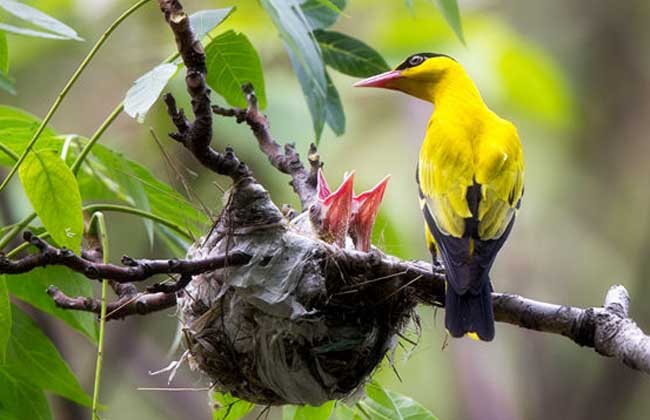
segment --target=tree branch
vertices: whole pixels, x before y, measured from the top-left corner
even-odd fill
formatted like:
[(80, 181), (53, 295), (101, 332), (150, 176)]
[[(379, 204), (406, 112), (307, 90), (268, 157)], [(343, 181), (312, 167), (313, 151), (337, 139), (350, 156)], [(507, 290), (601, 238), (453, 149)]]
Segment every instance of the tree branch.
[(182, 144), (207, 168), (219, 174), (229, 176), (235, 181), (245, 177), (250, 177), (251, 173), (247, 166), (237, 158), (232, 149), (228, 147), (223, 154), (216, 151), (210, 146), (212, 138), (212, 119), (210, 93), (205, 80), (207, 70), (205, 62), (205, 53), (201, 42), (197, 39), (190, 25), (189, 18), (184, 12), (180, 3), (176, 0), (159, 0), (159, 5), (175, 37), (177, 47), (186, 69), (186, 87), (191, 98), (192, 108), (195, 118), (192, 123), (187, 119), (182, 109), (178, 109), (174, 97), (168, 93), (164, 97), (168, 112), (177, 129), (177, 133), (171, 133), (170, 137)]
[(235, 117), (238, 123), (245, 122), (250, 128), (257, 140), (260, 150), (268, 157), (270, 164), (283, 173), (290, 175), (292, 179), (290, 183), (301, 202), (302, 209), (306, 210), (316, 199), (317, 171), (323, 165), (317, 152), (316, 146), (312, 143), (310, 147), (308, 159), (310, 166), (310, 171), (305, 168), (295, 148), (295, 144), (289, 143), (282, 146), (274, 140), (271, 134), (268, 119), (259, 111), (257, 99), (252, 84), (245, 84), (242, 88), (247, 100), (248, 105), (246, 109), (232, 108), (226, 108), (216, 105), (212, 105), (212, 110), (215, 114), (228, 117)]
[[(176, 306), (176, 297), (175, 293), (165, 293), (161, 292), (155, 293), (144, 292), (144, 293), (127, 294), (114, 301), (107, 304), (106, 320), (121, 319), (131, 315), (144, 315)], [(63, 309), (76, 310), (96, 313), (99, 315), (101, 311), (101, 300), (84, 297), (70, 297), (66, 295), (54, 286), (50, 286), (47, 291), (57, 306)]]
[[(110, 319), (122, 318), (130, 315), (151, 313), (174, 306), (176, 302), (175, 292), (184, 288), (193, 276), (225, 267), (246, 264), (252, 257), (241, 253), (196, 260), (136, 260), (126, 257), (122, 260), (128, 267), (97, 263), (77, 256), (68, 250), (55, 248), (27, 232), (24, 237), (41, 252), (12, 261), (0, 255), (0, 274), (15, 274), (50, 265), (62, 265), (81, 273), (91, 279), (110, 279), (119, 299), (108, 304)], [(650, 340), (628, 315), (630, 299), (624, 286), (616, 285), (609, 290), (603, 307), (578, 308), (542, 302), (507, 293), (492, 293), (496, 321), (532, 330), (565, 336), (581, 346), (591, 347), (604, 356), (614, 357), (630, 367), (650, 374)], [(337, 269), (353, 279), (360, 279), (336, 291), (336, 296), (346, 296), (352, 302), (367, 293), (378, 292), (388, 300), (401, 291), (407, 291), (418, 303), (440, 307), (444, 306), (445, 276), (444, 267), (420, 261), (404, 261), (376, 250), (366, 253), (354, 250), (334, 248), (331, 258)], [(54, 287), (49, 287), (48, 292), (59, 307), (98, 313), (101, 304), (98, 300), (85, 297), (69, 297)], [(143, 280), (157, 274), (181, 274), (180, 279), (170, 284), (154, 284), (145, 292), (138, 292), (129, 282)]]
[[(106, 279), (121, 283), (142, 281), (159, 274), (180, 274), (188, 276), (230, 266), (246, 264), (250, 260), (250, 256), (239, 253), (235, 253), (203, 259), (191, 260), (180, 260), (176, 259), (162, 260), (133, 259), (127, 256), (122, 257), (122, 263), (126, 266), (99, 263), (78, 256), (68, 249), (57, 249), (30, 232), (25, 232), (24, 239), (39, 249), (39, 253), (29, 254), (18, 260), (11, 260), (0, 254), (0, 274), (18, 274), (28, 272), (36, 268), (51, 265), (65, 266), (91, 279)], [(158, 287), (154, 285), (152, 291), (172, 291), (169, 285)]]

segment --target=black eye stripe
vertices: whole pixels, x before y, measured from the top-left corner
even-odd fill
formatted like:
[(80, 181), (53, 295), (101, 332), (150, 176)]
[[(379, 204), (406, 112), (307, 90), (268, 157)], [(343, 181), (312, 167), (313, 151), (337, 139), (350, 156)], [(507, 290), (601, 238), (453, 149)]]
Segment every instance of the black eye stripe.
[(395, 70), (403, 70), (409, 68), (415, 67), (423, 63), (426, 59), (436, 57), (446, 57), (450, 59), (456, 61), (452, 58), (444, 54), (430, 53), (420, 53), (414, 54), (406, 58)]

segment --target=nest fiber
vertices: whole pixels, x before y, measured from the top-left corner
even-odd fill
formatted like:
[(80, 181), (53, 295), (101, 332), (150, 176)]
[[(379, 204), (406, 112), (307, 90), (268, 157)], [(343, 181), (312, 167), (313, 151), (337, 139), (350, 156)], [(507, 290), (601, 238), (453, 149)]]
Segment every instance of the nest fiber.
[(413, 299), (400, 291), (394, 293), (380, 287), (362, 289), (355, 286), (373, 279), (346, 275), (345, 269), (334, 263), (332, 257), (336, 250), (332, 245), (320, 241), (296, 221), (289, 222), (270, 201), (266, 192), (258, 185), (252, 184), (235, 191), (229, 201), (240, 201), (231, 207), (244, 210), (237, 214), (228, 213), (228, 207), (211, 233), (190, 250), (189, 258), (198, 258), (238, 251), (254, 256), (245, 266), (231, 267), (195, 276), (190, 284), (179, 296), (185, 343), (190, 352), (192, 363), (209, 377), (215, 389), (255, 403), (264, 405), (301, 404), (320, 405), (329, 400), (348, 397), (360, 387), (396, 342), (396, 335), (407, 323), (415, 305)]

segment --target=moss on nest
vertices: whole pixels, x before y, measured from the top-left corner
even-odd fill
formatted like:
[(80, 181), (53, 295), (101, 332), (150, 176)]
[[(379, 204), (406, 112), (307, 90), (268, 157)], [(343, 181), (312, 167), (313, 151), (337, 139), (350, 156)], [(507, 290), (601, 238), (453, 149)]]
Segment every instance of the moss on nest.
[(284, 219), (261, 186), (251, 183), (235, 187), (220, 220), (207, 237), (190, 250), (189, 258), (198, 258), (228, 252), (241, 251), (255, 256), (246, 266), (228, 268), (196, 276), (179, 298), (186, 345), (196, 366), (210, 378), (216, 390), (231, 393), (240, 398), (263, 405), (297, 404), (319, 405), (326, 401), (348, 397), (360, 387), (396, 342), (396, 335), (409, 320), (416, 302), (404, 288), (377, 287), (365, 288), (359, 286), (372, 279), (349, 275), (332, 257), (337, 248), (314, 237), (303, 218), (299, 217), (290, 222)]

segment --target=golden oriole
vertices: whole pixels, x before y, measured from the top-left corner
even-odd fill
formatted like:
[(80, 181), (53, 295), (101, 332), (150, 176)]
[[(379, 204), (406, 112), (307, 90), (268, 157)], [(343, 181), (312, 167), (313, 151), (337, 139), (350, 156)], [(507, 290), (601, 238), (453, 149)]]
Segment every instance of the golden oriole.
[(416, 174), (424, 219), (426, 239), (434, 259), (439, 254), (446, 267), (445, 327), (453, 337), (461, 337), (467, 334), (488, 341), (494, 338), (494, 319), (489, 271), (499, 250), (510, 233), (523, 193), (524, 161), (522, 147), (515, 127), (509, 122), (499, 117), (486, 106), (473, 82), (458, 62), (445, 54), (419, 53), (410, 56), (395, 69), (358, 82), (355, 86), (384, 88), (398, 90), (432, 103), (434, 107), (420, 152)]

